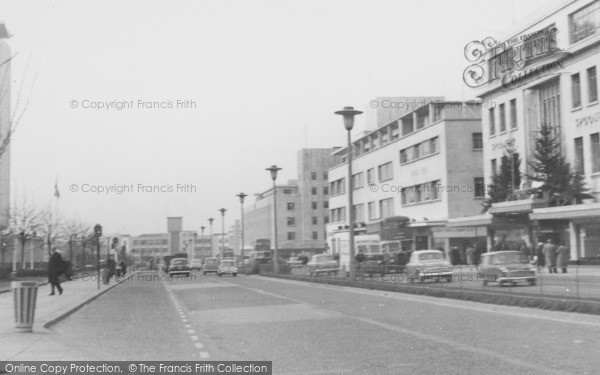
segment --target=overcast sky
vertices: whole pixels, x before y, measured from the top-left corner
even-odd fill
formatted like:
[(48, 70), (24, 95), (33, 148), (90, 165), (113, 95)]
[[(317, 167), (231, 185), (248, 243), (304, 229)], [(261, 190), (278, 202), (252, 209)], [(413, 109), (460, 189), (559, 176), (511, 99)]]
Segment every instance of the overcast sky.
[[(40, 206), (52, 203), (56, 178), (61, 195), (58, 205), (61, 214), (93, 224), (101, 223), (107, 231), (133, 234), (166, 232), (166, 216), (183, 216), (185, 230), (196, 230), (211, 217), (219, 217), (218, 208), (227, 207), (226, 225), (239, 217), (239, 191), (252, 195), (269, 187), (270, 177), (264, 169), (274, 163), (282, 167), (279, 182), (296, 178), (296, 152), (303, 147), (333, 147), (345, 143), (342, 121), (333, 112), (348, 104), (364, 110), (367, 103), (376, 96), (444, 96), (448, 99), (473, 99), (461, 77), (466, 64), (462, 50), (469, 41), (497, 35), (527, 14), (544, 5), (544, 1), (511, 2), (506, 0), (432, 1), (82, 1), (0, 1), (0, 16), (13, 36), (9, 41), (13, 51), (13, 105), (23, 83), (22, 97), (31, 93), (31, 100), (12, 143), (12, 196), (21, 201), (24, 196)], [(196, 185), (196, 193), (138, 193), (138, 184), (156, 186)], [(196, 108), (138, 109), (138, 100), (153, 102), (195, 101)], [(81, 192), (84, 184), (91, 186), (134, 185), (134, 192), (99, 194)], [(93, 102), (132, 101), (132, 109), (84, 109)], [(365, 130), (364, 116), (357, 123), (355, 133)]]

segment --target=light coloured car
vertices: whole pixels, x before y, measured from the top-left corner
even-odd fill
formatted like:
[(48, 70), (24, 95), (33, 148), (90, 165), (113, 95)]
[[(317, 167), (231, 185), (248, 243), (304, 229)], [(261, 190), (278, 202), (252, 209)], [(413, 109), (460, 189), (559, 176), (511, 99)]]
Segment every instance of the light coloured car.
[(191, 271), (188, 260), (185, 258), (175, 258), (171, 259), (168, 270), (169, 277), (176, 275), (180, 275), (182, 274), (189, 278)]
[(314, 275), (317, 276), (321, 274), (337, 274), (339, 267), (338, 262), (334, 260), (332, 255), (326, 254), (316, 254), (318, 255), (313, 255), (307, 265), (310, 275)]
[(452, 282), (454, 270), (449, 260), (445, 258), (443, 253), (438, 250), (420, 250), (411, 252), (409, 260), (404, 269), (405, 276), (409, 282), (422, 282), (426, 280), (433, 280), (437, 281), (444, 280), (448, 282)]
[(207, 258), (204, 260), (203, 269), (203, 274), (205, 275), (210, 272), (218, 273), (219, 263), (221, 261), (217, 258)]
[(481, 261), (478, 269), (477, 276), (478, 280), (482, 280), (484, 285), (486, 285), (491, 282), (501, 285), (506, 284), (514, 285), (520, 282), (528, 283), (530, 285), (535, 286), (537, 279), (536, 268), (530, 264), (527, 256), (519, 251), (498, 251), (485, 253), (481, 255)]
[(298, 258), (300, 257), (290, 257), (286, 262), (287, 265), (293, 268), (301, 267), (303, 264), (301, 259)]
[(190, 262), (190, 266), (191, 270), (201, 270), (202, 268), (202, 260), (200, 259), (192, 259)]
[(219, 267), (218, 266), (217, 276), (221, 276), (225, 274), (229, 274), (233, 276), (237, 276), (238, 269), (236, 265), (235, 260), (230, 260), (226, 259), (221, 261)]

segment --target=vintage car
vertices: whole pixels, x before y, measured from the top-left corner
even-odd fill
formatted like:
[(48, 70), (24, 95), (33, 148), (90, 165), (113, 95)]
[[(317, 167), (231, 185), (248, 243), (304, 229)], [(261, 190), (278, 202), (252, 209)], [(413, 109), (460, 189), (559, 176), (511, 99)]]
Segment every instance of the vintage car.
[(481, 260), (477, 275), (478, 280), (482, 280), (484, 285), (491, 283), (498, 283), (498, 285), (509, 284), (514, 285), (520, 282), (528, 283), (530, 285), (536, 285), (537, 277), (535, 267), (531, 265), (527, 256), (519, 251), (498, 251), (485, 253), (481, 255)]
[(339, 267), (338, 262), (334, 260), (332, 255), (326, 254), (316, 254), (318, 255), (313, 255), (307, 265), (310, 275), (318, 276), (320, 274), (337, 274)]
[(192, 259), (190, 262), (190, 268), (193, 270), (201, 270), (202, 268), (202, 260), (200, 259)]
[(220, 262), (217, 273), (218, 276), (221, 276), (225, 274), (229, 274), (233, 276), (237, 276), (238, 270), (237, 266), (236, 265), (235, 260), (225, 259)]
[(168, 273), (169, 277), (176, 275), (184, 275), (189, 278), (191, 269), (190, 269), (188, 261), (186, 258), (175, 258), (170, 260), (169, 268), (168, 269)]
[(303, 263), (301, 259), (298, 257), (290, 257), (286, 262), (286, 264), (292, 268), (302, 267)]
[(419, 250), (412, 252), (408, 261), (404, 269), (404, 273), (409, 282), (422, 282), (426, 280), (433, 280), (437, 281), (444, 280), (448, 282), (452, 282), (454, 270), (449, 260), (445, 258), (443, 253), (438, 250)]

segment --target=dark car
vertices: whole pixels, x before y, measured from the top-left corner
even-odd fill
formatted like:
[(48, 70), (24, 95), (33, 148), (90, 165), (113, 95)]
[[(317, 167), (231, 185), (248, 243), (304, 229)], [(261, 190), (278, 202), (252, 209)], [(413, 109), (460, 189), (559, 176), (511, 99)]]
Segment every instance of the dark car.
[(220, 259), (218, 258), (207, 258), (204, 260), (203, 269), (203, 274), (205, 275), (210, 272), (217, 273), (218, 273), (219, 263), (220, 265)]
[(508, 284), (514, 285), (520, 282), (528, 283), (530, 285), (536, 285), (537, 276), (535, 267), (530, 265), (528, 257), (523, 253), (519, 251), (496, 251), (482, 254), (480, 265), (478, 269), (477, 278), (483, 281), (484, 286), (490, 283), (498, 283), (499, 285)]
[(170, 261), (168, 272), (169, 277), (172, 277), (174, 275), (180, 275), (182, 274), (189, 278), (191, 270), (187, 258), (175, 258)]

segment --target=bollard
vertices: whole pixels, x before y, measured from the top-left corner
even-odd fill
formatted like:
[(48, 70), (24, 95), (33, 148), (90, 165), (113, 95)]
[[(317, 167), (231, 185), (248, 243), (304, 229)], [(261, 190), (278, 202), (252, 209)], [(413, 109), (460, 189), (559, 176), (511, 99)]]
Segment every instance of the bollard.
[(36, 304), (38, 283), (34, 281), (22, 281), (20, 282), (11, 282), (11, 289), (13, 290), (15, 319), (15, 328), (17, 332), (30, 333), (33, 331), (33, 326)]

